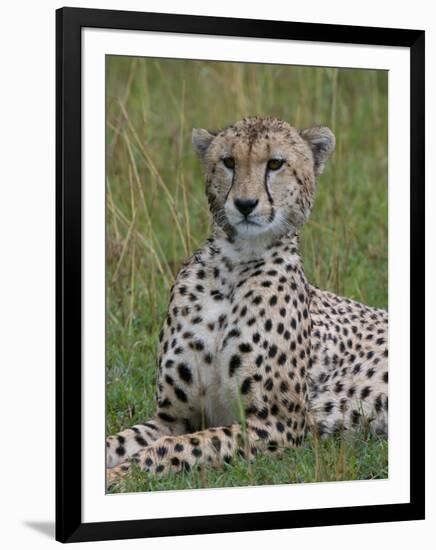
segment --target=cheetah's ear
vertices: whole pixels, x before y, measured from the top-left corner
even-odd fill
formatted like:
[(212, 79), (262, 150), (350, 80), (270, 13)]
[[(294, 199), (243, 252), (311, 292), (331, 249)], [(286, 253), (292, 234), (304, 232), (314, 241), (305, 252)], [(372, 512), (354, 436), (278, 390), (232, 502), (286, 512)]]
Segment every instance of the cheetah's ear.
[(194, 149), (199, 156), (203, 158), (209, 146), (216, 134), (212, 133), (207, 130), (200, 128), (194, 128), (192, 131), (192, 142)]
[(312, 151), (314, 159), (314, 171), (316, 176), (322, 174), (327, 160), (330, 155), (334, 150), (335, 146), (335, 137), (332, 131), (327, 126), (315, 126), (300, 131), (301, 137), (307, 141)]

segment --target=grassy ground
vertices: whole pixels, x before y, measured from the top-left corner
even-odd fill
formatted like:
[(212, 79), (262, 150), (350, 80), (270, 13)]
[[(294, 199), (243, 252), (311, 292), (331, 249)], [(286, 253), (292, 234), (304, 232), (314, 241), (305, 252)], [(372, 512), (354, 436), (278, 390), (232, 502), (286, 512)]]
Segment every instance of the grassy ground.
[[(385, 72), (319, 68), (249, 65), (227, 63), (110, 57), (108, 61), (107, 120), (107, 434), (150, 418), (154, 411), (154, 389), (157, 335), (166, 310), (169, 290), (181, 261), (203, 242), (209, 231), (209, 220), (200, 166), (190, 146), (191, 127), (222, 128), (245, 115), (273, 115), (302, 128), (319, 123), (327, 124), (336, 134), (337, 148), (319, 183), (313, 216), (302, 232), (302, 255), (307, 276), (316, 285), (371, 305), (387, 308), (387, 76)], [(308, 440), (303, 450), (287, 450), (280, 460), (260, 457), (252, 465), (240, 460), (220, 471), (204, 470), (162, 480), (148, 480), (136, 473), (116, 490), (134, 491), (336, 480), (382, 478), (387, 476), (387, 442), (358, 432), (353, 438), (329, 440), (321, 443)]]

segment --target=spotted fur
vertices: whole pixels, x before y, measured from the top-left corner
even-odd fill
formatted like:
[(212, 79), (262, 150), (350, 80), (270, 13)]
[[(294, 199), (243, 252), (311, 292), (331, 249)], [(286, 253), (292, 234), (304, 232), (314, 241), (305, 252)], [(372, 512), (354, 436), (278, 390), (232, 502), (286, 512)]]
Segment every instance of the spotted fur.
[(298, 230), (309, 216), (315, 195), (316, 181), (335, 145), (335, 138), (327, 127), (317, 127), (298, 131), (285, 122), (270, 118), (247, 118), (218, 133), (193, 130), (193, 144), (205, 167), (207, 196), (214, 222), (214, 234), (180, 269), (171, 292), (167, 316), (160, 335), (155, 417), (107, 439), (108, 479), (110, 483), (128, 471), (133, 460), (145, 471), (160, 475), (205, 464), (217, 467), (239, 455), (249, 459), (259, 453), (278, 454), (284, 447), (299, 447), (308, 431), (320, 435), (353, 428), (365, 422), (369, 428), (381, 434), (387, 434), (388, 332), (387, 313), (316, 288), (307, 282), (299, 255)]

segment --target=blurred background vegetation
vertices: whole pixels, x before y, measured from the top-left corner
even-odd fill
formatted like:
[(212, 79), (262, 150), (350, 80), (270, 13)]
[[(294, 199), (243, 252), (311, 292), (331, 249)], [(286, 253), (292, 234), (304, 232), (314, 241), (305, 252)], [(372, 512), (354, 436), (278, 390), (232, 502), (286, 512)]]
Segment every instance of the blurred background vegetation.
[[(261, 115), (278, 117), (299, 128), (320, 124), (328, 125), (336, 135), (336, 150), (319, 180), (315, 205), (311, 218), (302, 231), (302, 257), (307, 277), (313, 284), (373, 306), (387, 308), (388, 205), (387, 200), (387, 72), (383, 71), (195, 61), (108, 56), (107, 64), (107, 433), (113, 433), (136, 422), (144, 421), (153, 414), (157, 336), (166, 311), (169, 290), (181, 262), (205, 241), (210, 228), (201, 167), (191, 147), (191, 131), (194, 126), (216, 131), (246, 116)], [(328, 468), (324, 476), (316, 472), (301, 474), (301, 480), (385, 477), (387, 472), (387, 444), (369, 439), (366, 434), (364, 440), (346, 444), (348, 451), (341, 450), (344, 443), (330, 444), (321, 456), (332, 463), (348, 452), (341, 477)], [(154, 489), (298, 481), (298, 471), (290, 475), (290, 458), (285, 459), (274, 482), (260, 472), (272, 472), (259, 462), (258, 475), (241, 463), (239, 468), (245, 475), (235, 475), (235, 466), (226, 474), (193, 474), (185, 480), (152, 481), (146, 486)], [(123, 490), (146, 490), (143, 479), (133, 476)], [(308, 470), (309, 453), (300, 453), (302, 469)]]

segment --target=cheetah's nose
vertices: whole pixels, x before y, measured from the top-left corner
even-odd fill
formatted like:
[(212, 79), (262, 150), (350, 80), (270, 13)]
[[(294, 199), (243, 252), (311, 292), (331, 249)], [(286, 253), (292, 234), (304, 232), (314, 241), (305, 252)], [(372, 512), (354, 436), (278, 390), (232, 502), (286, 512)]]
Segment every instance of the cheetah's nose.
[(239, 211), (241, 213), (245, 216), (247, 217), (256, 207), (258, 203), (258, 199), (242, 198), (235, 198), (234, 201), (235, 206)]

